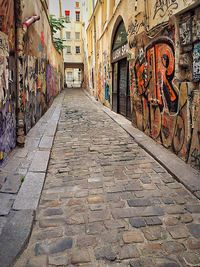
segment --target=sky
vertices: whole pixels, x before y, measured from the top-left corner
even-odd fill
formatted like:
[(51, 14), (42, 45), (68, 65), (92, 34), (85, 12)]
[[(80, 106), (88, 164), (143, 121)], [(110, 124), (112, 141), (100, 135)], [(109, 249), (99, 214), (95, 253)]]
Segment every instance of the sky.
[[(79, 2), (81, 7), (81, 0), (61, 0), (62, 6), (62, 13), (63, 13), (62, 15), (64, 16), (64, 12), (65, 10), (69, 10), (71, 11), (70, 14), (73, 19), (75, 18), (75, 2)], [(50, 14), (55, 14), (57, 17), (59, 14), (59, 0), (49, 0), (49, 8)]]

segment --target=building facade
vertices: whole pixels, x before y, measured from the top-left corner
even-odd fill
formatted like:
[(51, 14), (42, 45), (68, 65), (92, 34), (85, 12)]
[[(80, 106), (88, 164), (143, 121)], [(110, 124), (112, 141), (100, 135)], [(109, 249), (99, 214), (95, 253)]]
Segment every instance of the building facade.
[(196, 168), (200, 170), (200, 41), (200, 5), (198, 0), (176, 0), (170, 1), (146, 0), (104, 0), (94, 3), (93, 11), (88, 20), (86, 31), (88, 43), (84, 43), (88, 52), (85, 58), (87, 69), (89, 91), (103, 104), (132, 121), (133, 125)]
[(61, 17), (65, 18), (66, 22), (64, 25), (65, 26), (59, 34), (64, 41), (63, 57), (65, 66), (65, 83), (67, 87), (79, 87), (82, 85), (83, 77), (83, 58), (82, 35), (82, 16), (81, 5), (80, 1), (74, 1), (52, 0), (50, 3), (50, 13), (57, 17)]
[(0, 69), (0, 164), (4, 161), (11, 150), (15, 147), (16, 143), (23, 146), (25, 142), (25, 136), (31, 128), (41, 117), (46, 111), (51, 104), (54, 98), (60, 91), (63, 86), (63, 62), (61, 54), (58, 53), (53, 44), (48, 15), (48, 2), (45, 0), (29, 1), (15, 0), (0, 0), (0, 56), (1, 60)]

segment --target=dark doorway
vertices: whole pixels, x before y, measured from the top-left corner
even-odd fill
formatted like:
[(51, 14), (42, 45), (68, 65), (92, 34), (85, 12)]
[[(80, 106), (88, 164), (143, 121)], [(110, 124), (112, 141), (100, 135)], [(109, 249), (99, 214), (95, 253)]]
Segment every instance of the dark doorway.
[(116, 30), (116, 32), (114, 36), (114, 40), (112, 46), (112, 67), (113, 69), (112, 74), (113, 74), (112, 78), (113, 84), (112, 89), (113, 87), (112, 94), (112, 107), (113, 111), (122, 115), (131, 120), (131, 105), (130, 101), (129, 78), (129, 74), (127, 56), (128, 47), (127, 40), (127, 36), (125, 28), (123, 21), (121, 21)]

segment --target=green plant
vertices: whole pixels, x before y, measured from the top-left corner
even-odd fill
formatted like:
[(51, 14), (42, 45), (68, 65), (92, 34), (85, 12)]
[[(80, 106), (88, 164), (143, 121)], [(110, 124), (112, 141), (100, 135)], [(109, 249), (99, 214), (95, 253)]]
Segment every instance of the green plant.
[(50, 15), (49, 20), (51, 29), (53, 36), (53, 41), (57, 50), (60, 52), (62, 52), (63, 48), (65, 47), (64, 44), (64, 40), (62, 38), (56, 37), (55, 36), (55, 35), (57, 32), (62, 30), (65, 26), (64, 24), (66, 23), (66, 19), (62, 17), (58, 18), (57, 19), (54, 15)]
[(25, 176), (21, 176), (21, 180), (20, 178), (21, 182), (22, 183), (23, 183), (25, 179)]

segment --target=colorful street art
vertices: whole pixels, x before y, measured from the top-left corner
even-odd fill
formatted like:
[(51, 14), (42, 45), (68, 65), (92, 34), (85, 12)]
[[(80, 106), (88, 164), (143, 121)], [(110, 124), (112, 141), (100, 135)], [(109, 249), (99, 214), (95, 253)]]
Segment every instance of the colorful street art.
[(195, 81), (199, 81), (200, 79), (200, 42), (194, 44), (193, 53), (193, 78)]
[(12, 86), (13, 80), (13, 66), (11, 67), (8, 63), (12, 61), (12, 57), (10, 56), (10, 52), (14, 50), (15, 39), (14, 30), (14, 4), (13, 0), (0, 0), (0, 163), (4, 160), (9, 152), (15, 147), (16, 143), (16, 121), (15, 114), (16, 108), (14, 99), (15, 95), (14, 87)]
[[(195, 167), (200, 169), (199, 161), (200, 155), (200, 143), (197, 137), (200, 132), (199, 114), (200, 98), (200, 91), (196, 89), (190, 81), (175, 80), (175, 57), (174, 38), (165, 33), (169, 32), (165, 28), (160, 36), (151, 40), (144, 32), (134, 38), (137, 44), (135, 61), (130, 62), (130, 89), (132, 98), (133, 108), (132, 120), (134, 125), (161, 144), (170, 149), (180, 157), (191, 164)], [(193, 51), (193, 77), (199, 80), (199, 43), (195, 43)]]
[(21, 74), (21, 78), (22, 90), (20, 90), (21, 107), (21, 111), (25, 114), (25, 126), (24, 124), (25, 133), (29, 133), (28, 132), (42, 116), (46, 111), (51, 104), (54, 98), (59, 92), (59, 88), (60, 84), (59, 83), (60, 75), (56, 69), (49, 64), (48, 65), (47, 59), (39, 58), (32, 56), (26, 55), (21, 62), (21, 67), (22, 71)]

